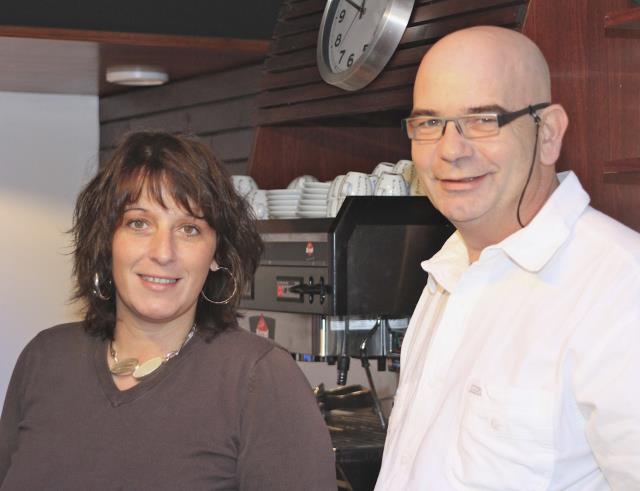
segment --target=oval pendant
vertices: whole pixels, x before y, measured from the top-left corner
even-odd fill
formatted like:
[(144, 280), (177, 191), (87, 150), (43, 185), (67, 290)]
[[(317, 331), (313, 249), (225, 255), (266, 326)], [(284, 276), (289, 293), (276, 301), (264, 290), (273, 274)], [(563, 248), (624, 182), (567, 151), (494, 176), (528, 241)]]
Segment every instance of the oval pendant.
[(163, 363), (163, 357), (155, 357), (146, 361), (138, 366), (133, 372), (133, 377), (137, 379), (143, 378), (158, 369)]
[(139, 363), (138, 359), (134, 358), (129, 358), (117, 362), (110, 368), (110, 372), (114, 375), (119, 376), (127, 376), (133, 374), (138, 367)]

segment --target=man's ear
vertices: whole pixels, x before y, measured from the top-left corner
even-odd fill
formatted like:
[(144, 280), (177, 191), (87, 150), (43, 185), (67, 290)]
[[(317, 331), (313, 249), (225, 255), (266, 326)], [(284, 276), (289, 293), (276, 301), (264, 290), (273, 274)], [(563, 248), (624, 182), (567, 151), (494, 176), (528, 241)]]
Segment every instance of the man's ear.
[(539, 160), (544, 165), (554, 165), (558, 159), (561, 151), (563, 137), (568, 126), (568, 117), (563, 107), (558, 104), (554, 104), (544, 109), (540, 115), (542, 120), (540, 124), (539, 145)]

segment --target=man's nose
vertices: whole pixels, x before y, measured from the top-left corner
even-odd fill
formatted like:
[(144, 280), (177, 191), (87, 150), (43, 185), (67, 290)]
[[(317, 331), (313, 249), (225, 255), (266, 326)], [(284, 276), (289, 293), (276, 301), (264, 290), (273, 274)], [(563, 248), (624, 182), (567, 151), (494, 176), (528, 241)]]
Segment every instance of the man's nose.
[(459, 158), (466, 157), (471, 155), (472, 148), (468, 141), (463, 135), (457, 122), (453, 121), (447, 121), (444, 127), (442, 136), (438, 143), (438, 152), (441, 158), (444, 160), (452, 162), (458, 160)]

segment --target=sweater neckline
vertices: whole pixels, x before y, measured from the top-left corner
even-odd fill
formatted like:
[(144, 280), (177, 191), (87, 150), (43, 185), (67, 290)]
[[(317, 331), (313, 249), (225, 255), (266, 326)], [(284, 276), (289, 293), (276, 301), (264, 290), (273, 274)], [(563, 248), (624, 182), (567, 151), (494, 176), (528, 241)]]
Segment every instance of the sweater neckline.
[(186, 358), (192, 350), (194, 345), (199, 344), (198, 340), (200, 336), (196, 333), (191, 342), (187, 343), (180, 352), (180, 355), (169, 360), (164, 364), (160, 368), (139, 381), (136, 385), (128, 389), (121, 390), (116, 385), (114, 381), (108, 365), (107, 359), (109, 340), (107, 339), (95, 338), (94, 347), (94, 362), (98, 380), (106, 397), (113, 407), (116, 407), (133, 402), (143, 396), (159, 384), (171, 374), (184, 358)]

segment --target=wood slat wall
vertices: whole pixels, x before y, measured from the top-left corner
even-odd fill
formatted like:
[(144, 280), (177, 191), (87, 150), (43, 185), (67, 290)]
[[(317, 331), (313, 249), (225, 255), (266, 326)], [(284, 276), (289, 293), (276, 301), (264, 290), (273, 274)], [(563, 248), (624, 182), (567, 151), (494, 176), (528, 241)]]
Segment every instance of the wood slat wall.
[(319, 28), (326, 0), (284, 0), (262, 73), (261, 92), (257, 100), (257, 122), (259, 126), (254, 143), (249, 171), (262, 188), (284, 187), (295, 175), (308, 174), (327, 180), (351, 170), (369, 172), (380, 162), (411, 158), (409, 141), (399, 128), (399, 119), (410, 111), (412, 103), (412, 87), (418, 64), (433, 42), (449, 32), (472, 25), (491, 24), (520, 29), (526, 12), (528, 0), (417, 0), (399, 48), (378, 78), (362, 90), (350, 92), (328, 85), (321, 78), (316, 65), (316, 47)]
[[(628, 162), (637, 162), (640, 157), (640, 111), (640, 32), (606, 32), (605, 17), (612, 12), (632, 12), (633, 2), (626, 0), (590, 0), (587, 7), (584, 0), (531, 0), (523, 32), (537, 43), (546, 57), (550, 67), (553, 100), (562, 104), (568, 113), (570, 120), (558, 166), (562, 170), (574, 170), (591, 196), (593, 206), (640, 232), (640, 182), (638, 178), (640, 166), (629, 166)], [(616, 179), (608, 179), (608, 171), (615, 171)], [(573, 19), (567, 26), (566, 19)]]
[(325, 0), (285, 0), (264, 67), (262, 91), (258, 99), (257, 121), (259, 125), (272, 125), (333, 117), (410, 108), (412, 87), (418, 63), (431, 44), (445, 34), (464, 27), (481, 24), (492, 24), (515, 28), (521, 27), (529, 0), (418, 0), (397, 51), (382, 74), (368, 86), (354, 94), (329, 85), (322, 80), (316, 67), (316, 46), (319, 26), (325, 4)]
[(199, 136), (212, 147), (217, 156), (232, 174), (243, 174), (247, 172), (248, 163), (255, 132), (255, 102), (259, 89), (261, 65), (252, 65), (246, 67), (169, 84), (165, 86), (138, 90), (100, 99), (100, 145), (101, 161), (108, 158), (122, 136), (130, 131), (148, 129), (191, 133)]

